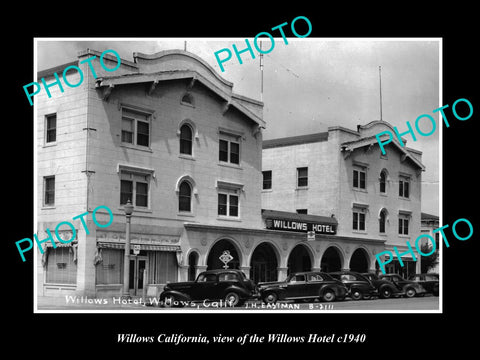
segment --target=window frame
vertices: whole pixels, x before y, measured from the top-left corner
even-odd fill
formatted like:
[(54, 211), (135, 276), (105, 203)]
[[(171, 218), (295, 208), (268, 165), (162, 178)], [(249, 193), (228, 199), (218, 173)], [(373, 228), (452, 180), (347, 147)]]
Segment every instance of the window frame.
[[(190, 214), (193, 212), (192, 205), (193, 192), (193, 188), (192, 184), (188, 181), (186, 180), (182, 180), (178, 186), (178, 205), (177, 210), (179, 213), (186, 214)], [(186, 195), (182, 195), (182, 185), (183, 185), (185, 184), (189, 187), (189, 191), (188, 200), (189, 198), (188, 205), (188, 210), (181, 209), (181, 203), (182, 205), (181, 199), (187, 197)]]
[[(240, 219), (240, 197), (238, 193), (236, 192), (229, 191), (224, 189), (219, 189), (217, 195), (217, 215), (219, 218)], [(226, 198), (226, 203), (224, 204), (226, 212), (225, 214), (220, 214), (220, 196), (225, 196)], [(237, 215), (231, 215), (231, 211), (232, 207), (231, 202), (231, 198), (232, 196), (237, 198), (237, 203), (235, 206), (237, 210)]]
[[(304, 189), (308, 188), (308, 166), (303, 166), (305, 167), (297, 167), (296, 171), (297, 177), (297, 189)], [(300, 176), (300, 172), (303, 170), (306, 170), (306, 175)], [(302, 185), (300, 185), (300, 180), (305, 180), (306, 178), (306, 184)]]
[[(122, 169), (120, 172), (120, 195), (119, 206), (123, 206), (127, 203), (122, 201), (122, 182), (130, 182), (132, 189), (131, 197), (130, 201), (135, 208), (146, 210), (150, 210), (151, 198), (151, 182), (152, 174), (148, 173), (144, 173), (138, 172)], [(137, 183), (146, 184), (147, 189), (146, 194), (146, 206), (142, 205), (138, 205), (138, 190)], [(145, 178), (142, 180), (141, 178)]]
[[(266, 171), (262, 171), (262, 190), (272, 190), (272, 170), (264, 170)], [(266, 180), (265, 175), (269, 173), (269, 179), (267, 179)], [(266, 184), (269, 184), (269, 187), (265, 187)]]
[[(180, 125), (179, 132), (179, 154), (183, 156), (193, 157), (194, 132), (194, 129), (189, 123), (185, 122)], [(189, 139), (185, 138), (182, 138), (183, 133), (182, 129), (185, 129), (183, 128), (188, 128), (190, 132), (190, 137)], [(182, 141), (184, 145), (184, 143), (187, 142), (189, 143), (189, 153), (183, 152), (182, 149), (183, 151)]]
[[(45, 129), (44, 136), (44, 144), (47, 145), (52, 145), (56, 144), (57, 140), (57, 134), (58, 122), (57, 113), (51, 113), (53, 114), (49, 114), (45, 115), (45, 120), (44, 125)], [(53, 118), (55, 118), (55, 126), (53, 130), (56, 133), (54, 135), (55, 139), (51, 141), (48, 141), (49, 135), (49, 131), (53, 131), (52, 130), (48, 128), (49, 120)]]
[[(352, 211), (352, 230), (354, 231), (361, 232), (365, 232), (367, 231), (366, 226), (366, 210), (362, 208), (354, 208)], [(360, 224), (361, 224), (363, 223), (363, 228), (363, 229), (360, 228)], [(361, 218), (362, 217), (363, 217), (363, 221), (362, 223)], [(356, 215), (357, 219), (354, 219)]]
[[(410, 219), (408, 216), (404, 215), (399, 215), (398, 222), (398, 235), (403, 236), (409, 236)], [(405, 227), (407, 231), (405, 233)], [(405, 225), (405, 221), (406, 223), (406, 228)]]
[[(150, 149), (151, 145), (152, 131), (152, 113), (149, 112), (131, 108), (124, 105), (121, 109), (121, 126), (120, 141), (123, 146), (132, 147), (138, 149)], [(124, 141), (124, 130), (125, 132), (123, 125), (125, 119), (133, 122), (132, 142)], [(148, 134), (146, 134), (148, 138), (148, 145), (139, 144), (138, 138), (140, 134), (141, 135), (146, 136), (139, 132), (139, 123), (147, 124), (148, 128)], [(139, 118), (143, 115), (146, 119)]]
[[(354, 167), (353, 169), (352, 182), (352, 186), (354, 190), (366, 191), (367, 187), (367, 169), (363, 167)], [(361, 187), (362, 179), (361, 181), (361, 177), (362, 173), (364, 176), (363, 182), (365, 187)], [(355, 181), (356, 176), (355, 175), (357, 172), (357, 181)], [(358, 182), (357, 183), (357, 184), (354, 183)]]
[[(385, 195), (387, 194), (387, 181), (388, 175), (386, 170), (384, 169), (380, 172), (379, 183), (379, 190), (380, 194)], [(382, 183), (384, 188), (382, 192)], [(382, 180), (383, 177), (383, 182)]]
[[(237, 139), (230, 139), (226, 137), (220, 137), (219, 140), (219, 144), (218, 159), (219, 163), (224, 164), (228, 164), (234, 166), (240, 166), (241, 160), (241, 144), (239, 140)], [(232, 162), (232, 143), (238, 145), (238, 162)], [(226, 155), (227, 160), (223, 160), (220, 155), (221, 153), (221, 142), (223, 142), (227, 143), (227, 148), (226, 152), (227, 156)]]
[[(48, 176), (44, 176), (43, 179), (43, 202), (42, 200), (43, 207), (54, 207), (55, 205), (55, 198), (56, 182), (55, 175), (50, 175)], [(53, 195), (53, 202), (49, 203), (46, 202), (47, 197), (47, 191), (49, 191), (54, 194)], [(47, 181), (50, 181), (48, 180), (53, 180), (53, 189), (47, 190)], [(48, 195), (49, 198), (51, 196), (49, 195)]]
[[(387, 213), (388, 212), (384, 209), (383, 209), (380, 211), (379, 218), (379, 233), (382, 234), (386, 234)], [(382, 214), (383, 216), (383, 232), (382, 229)]]
[[(399, 197), (405, 199), (410, 199), (411, 189), (411, 185), (410, 187), (411, 181), (410, 177), (404, 176), (400, 176), (399, 181)], [(407, 185), (407, 191), (405, 191), (405, 185)], [(407, 192), (407, 196), (405, 196), (405, 192)]]

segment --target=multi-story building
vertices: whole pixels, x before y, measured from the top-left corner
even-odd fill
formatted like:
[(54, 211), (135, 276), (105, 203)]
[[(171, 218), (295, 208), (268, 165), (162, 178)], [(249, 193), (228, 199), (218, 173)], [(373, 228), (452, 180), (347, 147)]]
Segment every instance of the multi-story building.
[[(77, 61), (37, 73), (39, 79), (44, 78), (51, 94), (50, 99), (44, 91), (36, 96), (38, 152), (37, 161), (38, 201), (38, 238), (46, 238), (45, 228), (53, 230), (60, 221), (68, 220), (75, 225), (76, 238), (67, 244), (44, 242), (45, 252), (38, 262), (38, 293), (42, 295), (69, 293), (89, 295), (122, 294), (125, 222), (124, 206), (129, 199), (134, 206), (131, 229), (130, 286), (133, 295), (142, 291), (144, 270), (148, 277), (146, 284), (159, 287), (169, 281), (192, 279), (201, 270), (223, 266), (218, 258), (225, 249), (235, 253), (229, 265), (249, 270), (250, 260), (245, 254), (244, 237), (254, 244), (263, 225), (261, 215), (261, 154), (263, 121), (262, 116), (263, 103), (232, 93), (233, 84), (220, 77), (205, 61), (188, 52), (172, 50), (151, 55), (133, 53), (134, 61), (121, 60), (120, 66), (113, 73), (100, 66), (100, 52), (88, 49), (79, 54)], [(113, 212), (113, 223), (104, 228), (94, 225), (91, 212), (98, 206), (106, 206)], [(69, 65), (81, 68), (83, 83), (74, 67), (65, 73), (69, 84), (81, 84), (76, 87), (63, 86), (63, 93), (55, 80), (54, 73), (61, 74)], [(113, 55), (105, 54), (102, 64), (109, 70), (119, 63)], [(73, 233), (68, 227), (61, 227), (58, 234), (69, 240)], [(108, 222), (109, 214), (100, 210), (95, 214), (99, 222)], [(79, 219), (71, 220), (75, 216), (86, 212), (87, 232)]]
[[(384, 122), (372, 122), (353, 131), (334, 126), (325, 133), (262, 142), (263, 103), (234, 93), (232, 83), (222, 78), (203, 60), (187, 51), (169, 50), (150, 55), (133, 53), (134, 61), (120, 60), (114, 56), (87, 49), (75, 61), (37, 74), (48, 86), (50, 98), (44, 90), (34, 97), (37, 122), (37, 235), (40, 240), (47, 239), (46, 229), (54, 230), (61, 221), (72, 222), (76, 234), (67, 226), (57, 228), (58, 236), (66, 242), (44, 241), (37, 257), (37, 295), (74, 294), (92, 296), (122, 295), (126, 231), (125, 205), (130, 200), (134, 207), (131, 223), (131, 251), (129, 255), (129, 288), (132, 295), (159, 293), (166, 282), (193, 280), (200, 271), (226, 266), (241, 269), (256, 282), (284, 279), (289, 272), (312, 269), (329, 271), (347, 268), (362, 271), (375, 270), (375, 254), (395, 246), (406, 252), (405, 241), (415, 239), (420, 230), (420, 209), (421, 153), (402, 147), (395, 141), (388, 145), (386, 157), (380, 154), (374, 134), (392, 127)], [(416, 266), (407, 260), (408, 255), (402, 258), (411, 272)], [(99, 206), (106, 206), (113, 213), (113, 221), (104, 208), (93, 213)], [(399, 270), (397, 261), (389, 264), (389, 271)], [(59, 86), (64, 81), (78, 86)]]
[[(330, 217), (337, 220), (336, 234), (322, 234), (315, 251), (310, 252), (311, 266), (327, 271), (349, 269), (362, 272), (378, 270), (375, 254), (388, 250), (396, 255), (393, 248), (397, 247), (400, 254), (409, 251), (405, 241), (410, 241), (415, 251), (414, 243), (420, 232), (421, 178), (424, 167), (421, 162), (421, 152), (401, 146), (396, 139), (386, 146), (386, 155), (382, 154), (375, 135), (385, 130), (394, 131), (391, 125), (384, 121), (373, 121), (353, 131), (339, 126), (329, 127), (327, 132), (269, 140), (263, 142), (263, 176), (262, 205), (264, 209), (272, 209), (295, 213)], [(400, 257), (405, 266), (401, 267), (397, 258), (386, 266), (388, 272), (412, 273), (419, 270), (420, 257), (415, 252), (418, 262), (414, 262), (410, 252)]]

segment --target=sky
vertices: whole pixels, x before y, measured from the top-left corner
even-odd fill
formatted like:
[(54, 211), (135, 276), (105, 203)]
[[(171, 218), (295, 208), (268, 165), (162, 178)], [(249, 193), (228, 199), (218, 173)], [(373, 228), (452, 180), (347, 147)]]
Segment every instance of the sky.
[[(245, 38), (154, 38), (69, 39), (37, 38), (37, 71), (42, 70), (76, 60), (78, 52), (87, 48), (102, 52), (108, 49), (117, 51), (122, 59), (132, 61), (134, 51), (150, 54), (169, 49), (186, 49), (205, 60), (224, 78), (233, 83), (233, 92), (264, 102), (263, 117), (267, 124), (264, 133), (264, 140), (327, 131), (329, 126), (342, 126), (351, 130), (380, 118), (380, 81), (379, 66), (381, 70), (382, 119), (397, 127), (401, 132), (407, 130), (407, 120), (414, 126), (416, 118), (423, 114), (430, 114), (437, 121), (437, 129), (432, 135), (424, 137), (417, 133), (417, 141), (406, 135), (408, 147), (422, 151), (422, 163), (427, 167), (422, 176), (422, 212), (439, 215), (439, 155), (441, 132), (438, 113), (431, 112), (442, 105), (440, 97), (441, 45), (438, 39), (367, 38), (363, 39), (331, 38), (287, 38), (288, 44), (280, 37), (274, 39), (273, 50), (264, 55), (263, 84), (263, 95), (261, 89), (260, 55), (253, 45), (253, 38), (249, 38), (255, 56), (254, 60), (248, 51), (240, 55), (244, 63), (240, 64), (233, 53), (232, 43), (240, 50), (246, 47)], [(222, 72), (213, 53), (227, 47), (233, 54), (231, 59), (223, 64), (225, 72)], [(426, 133), (432, 129), (428, 122), (419, 122), (420, 129)], [(269, 49), (272, 45), (268, 38), (262, 36), (263, 49)]]

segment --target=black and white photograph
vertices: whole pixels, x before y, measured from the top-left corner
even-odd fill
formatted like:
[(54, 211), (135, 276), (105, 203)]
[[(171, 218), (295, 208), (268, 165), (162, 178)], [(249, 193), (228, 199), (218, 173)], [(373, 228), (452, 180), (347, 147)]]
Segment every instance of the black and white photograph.
[(144, 15), (137, 5), (120, 16), (96, 8), (87, 17), (35, 13), (36, 22), (22, 24), (24, 32), (9, 36), (4, 65), (9, 81), (4, 85), (7, 133), (12, 140), (4, 159), (7, 194), (4, 223), (6, 230), (4, 302), (15, 321), (5, 321), (8, 348), (37, 348), (41, 359), (55, 353), (94, 356), (193, 356), (204, 358), (238, 355), (287, 356), (286, 348), (301, 356), (430, 356), (455, 346), (474, 347), (476, 331), (465, 326), (475, 317), (478, 229), (476, 170), (478, 98), (475, 81), (478, 77), (470, 8), (458, 4), (447, 11), (404, 6), (395, 10), (367, 3), (362, 10), (288, 9), (276, 12), (226, 6), (196, 13), (185, 4), (181, 12), (171, 12), (158, 4)]
[(37, 164), (36, 181), (36, 243), (31, 251), (35, 254), (36, 306), (38, 311), (354, 311), (440, 311), (442, 267), (439, 260), (440, 188), (439, 157), (441, 146), (437, 129), (440, 105), (441, 39), (332, 39), (266, 36), (253, 39), (123, 39), (36, 39), (37, 81), (29, 87), (28, 101), (35, 102)]

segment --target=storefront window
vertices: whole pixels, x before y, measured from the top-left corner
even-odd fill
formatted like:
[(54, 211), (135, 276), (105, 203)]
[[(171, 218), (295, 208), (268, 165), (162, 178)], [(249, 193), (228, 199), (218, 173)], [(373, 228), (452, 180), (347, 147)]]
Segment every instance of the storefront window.
[(102, 249), (101, 252), (102, 261), (96, 265), (96, 284), (123, 284), (123, 260), (124, 250), (114, 249)]
[(74, 261), (74, 257), (73, 250), (69, 247), (59, 247), (55, 248), (48, 248), (48, 254), (46, 270), (46, 283), (67, 284), (75, 284), (76, 282), (77, 267)]

